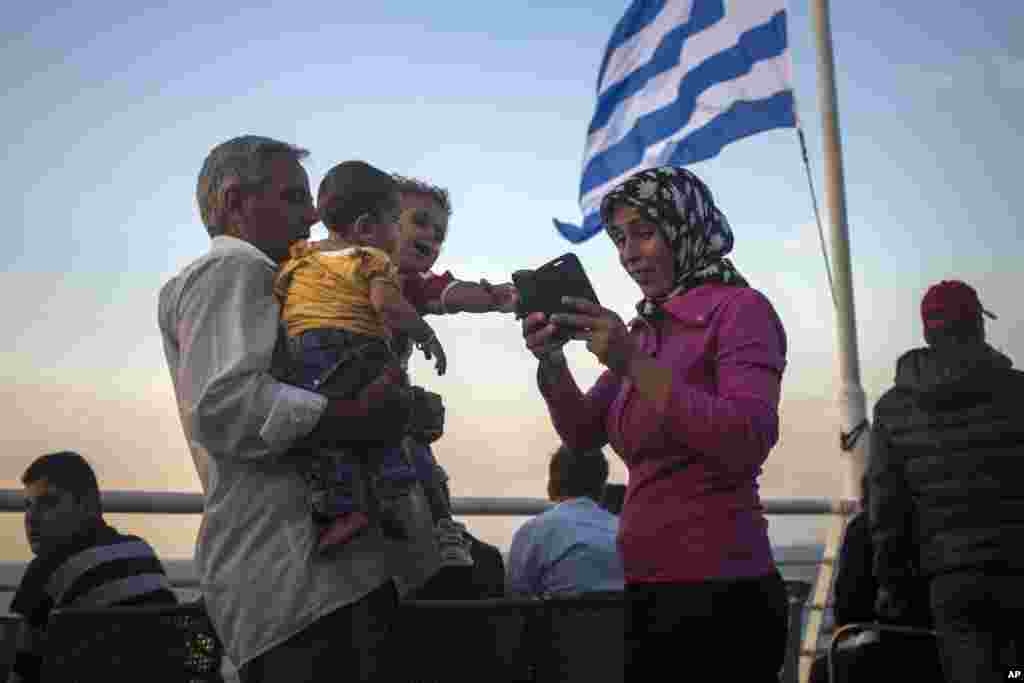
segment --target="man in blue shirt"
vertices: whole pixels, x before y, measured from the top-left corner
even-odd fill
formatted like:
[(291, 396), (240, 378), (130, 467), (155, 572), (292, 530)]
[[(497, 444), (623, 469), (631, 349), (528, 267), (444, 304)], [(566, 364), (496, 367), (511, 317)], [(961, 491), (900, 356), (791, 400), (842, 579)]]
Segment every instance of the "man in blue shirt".
[(514, 535), (508, 558), (507, 582), (510, 593), (524, 595), (576, 594), (585, 592), (623, 590), (623, 570), (616, 546), (618, 519), (599, 505), (608, 475), (608, 463), (602, 451), (596, 450), (577, 453), (562, 446), (552, 456), (549, 468), (548, 496), (556, 505), (526, 522)]

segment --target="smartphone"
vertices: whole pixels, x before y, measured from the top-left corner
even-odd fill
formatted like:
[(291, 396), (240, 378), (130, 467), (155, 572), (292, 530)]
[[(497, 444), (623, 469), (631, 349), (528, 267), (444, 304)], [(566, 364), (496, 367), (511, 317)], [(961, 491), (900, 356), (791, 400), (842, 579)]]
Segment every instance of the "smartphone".
[(533, 270), (520, 270), (512, 274), (513, 282), (517, 289), (519, 296), (516, 314), (517, 319), (524, 318), (530, 314), (539, 311), (549, 314), (574, 311), (561, 302), (563, 297), (583, 298), (599, 305), (599, 300), (577, 256), (572, 253), (567, 253)]

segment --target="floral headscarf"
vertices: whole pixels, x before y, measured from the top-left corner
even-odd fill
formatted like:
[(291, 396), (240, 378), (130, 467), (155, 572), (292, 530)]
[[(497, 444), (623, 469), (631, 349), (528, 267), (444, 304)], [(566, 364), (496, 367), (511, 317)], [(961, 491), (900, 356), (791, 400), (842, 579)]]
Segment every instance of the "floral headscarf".
[[(601, 215), (604, 225), (609, 226), (613, 207), (624, 204), (635, 207), (659, 227), (675, 258), (675, 287), (666, 295), (655, 300), (645, 298), (636, 306), (640, 316), (653, 316), (664, 301), (699, 285), (711, 282), (747, 287), (747, 282), (728, 259), (724, 258), (733, 248), (733, 234), (727, 220), (715, 205), (710, 191), (698, 177), (686, 169), (668, 166), (638, 172), (608, 193), (602, 200)], [(616, 228), (608, 227), (608, 233), (614, 240)]]

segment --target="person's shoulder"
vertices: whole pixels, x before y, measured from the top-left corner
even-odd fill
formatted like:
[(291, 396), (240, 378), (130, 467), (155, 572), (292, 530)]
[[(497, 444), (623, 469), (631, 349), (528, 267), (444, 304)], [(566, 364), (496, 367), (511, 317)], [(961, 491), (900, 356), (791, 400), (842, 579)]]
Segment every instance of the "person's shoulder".
[(559, 502), (536, 516), (536, 519), (549, 523), (578, 515), (580, 510), (579, 500), (574, 499), (572, 500)]
[(101, 549), (102, 556), (112, 558), (128, 557), (138, 560), (156, 560), (159, 564), (159, 559), (155, 549), (146, 539), (139, 535), (124, 533), (109, 525), (103, 525), (94, 536), (89, 548), (83, 550), (95, 553)]
[(254, 275), (265, 275), (269, 277), (277, 270), (277, 266), (253, 246), (241, 240), (225, 237), (223, 241), (215, 241), (210, 251), (188, 265), (165, 286), (180, 289), (210, 277), (234, 277), (240, 274), (250, 273)]
[(53, 573), (60, 565), (60, 561), (54, 561), (55, 558), (44, 555), (36, 555), (26, 564), (18, 583), (18, 592), (29, 590), (36, 584), (45, 585), (47, 577)]
[(1016, 415), (1024, 415), (1024, 403), (1019, 399), (1024, 391), (1024, 371), (1013, 368), (1001, 368), (993, 370), (989, 376), (995, 402), (1006, 410)]
[(867, 531), (870, 526), (869, 515), (865, 510), (861, 510), (852, 516), (847, 524), (845, 533), (846, 537), (852, 537)]
[(900, 355), (896, 363), (896, 369), (897, 383), (886, 389), (876, 402), (874, 408), (874, 417), (876, 424), (884, 425), (889, 417), (905, 413), (909, 410), (914, 399), (914, 393), (910, 388), (899, 381), (900, 376), (908, 373), (910, 368), (918, 363), (929, 354), (929, 348), (911, 348)]
[(392, 263), (391, 257), (385, 252), (377, 248), (363, 245), (333, 245), (329, 244), (321, 248), (310, 251), (307, 258), (316, 261), (333, 272), (340, 272), (350, 273), (368, 267), (390, 267)]
[(716, 300), (723, 311), (727, 311), (739, 316), (748, 317), (757, 317), (775, 321), (779, 320), (777, 312), (771, 301), (761, 290), (748, 286), (737, 286), (719, 285), (714, 288)]
[(551, 507), (544, 511), (534, 515), (523, 522), (513, 535), (513, 539), (519, 538), (521, 540), (529, 538), (534, 538), (544, 533), (545, 529), (549, 528), (554, 524), (558, 522), (558, 505)]
[(215, 252), (211, 245), (211, 249), (186, 265), (177, 273), (168, 279), (161, 288), (159, 297), (161, 301), (169, 300), (179, 295), (181, 291), (201, 278), (204, 274), (208, 273), (229, 262), (234, 258), (244, 259), (247, 257), (240, 252), (236, 253), (223, 250)]
[(266, 296), (272, 296), (277, 267), (266, 258), (243, 249), (226, 249), (211, 252), (193, 262), (163, 286), (159, 294), (159, 319), (162, 327), (169, 330), (173, 327), (174, 317), (181, 314), (180, 308), (185, 301), (204, 302), (218, 301), (242, 292), (248, 295), (262, 294)]
[(677, 295), (665, 304), (665, 309), (676, 317), (683, 320), (692, 319), (697, 323), (705, 323), (724, 313), (747, 315), (758, 311), (772, 318), (777, 318), (774, 307), (766, 296), (758, 290), (747, 286), (728, 285), (716, 283), (708, 283)]
[(874, 408), (874, 416), (876, 422), (881, 423), (894, 412), (901, 412), (906, 406), (907, 400), (911, 397), (908, 389), (900, 386), (892, 386), (885, 390), (876, 402)]
[(606, 520), (612, 522), (617, 525), (619, 522), (619, 516), (612, 512), (596, 501), (594, 501), (595, 514)]
[(45, 624), (47, 615), (54, 605), (54, 599), (50, 594), (48, 588), (53, 578), (68, 559), (69, 553), (58, 550), (35, 556), (26, 566), (9, 606), (9, 610), (26, 618), (33, 626), (40, 627)]
[[(1017, 389), (1024, 387), (1024, 371), (1014, 368), (997, 369), (993, 373), (997, 381), (1007, 386)], [(1024, 409), (1024, 403), (1021, 408)]]
[(603, 507), (596, 501), (589, 498), (587, 504), (579, 506), (579, 515), (587, 517), (597, 522), (610, 529), (617, 529), (619, 524), (619, 517)]
[(785, 327), (774, 306), (765, 294), (759, 290), (748, 286), (725, 285), (717, 284), (708, 286), (709, 292), (708, 311), (704, 320), (719, 327), (723, 331), (735, 336), (746, 337), (757, 337), (764, 340), (770, 340), (773, 347), (784, 357), (788, 348), (788, 339)]
[(528, 548), (532, 547), (535, 542), (535, 534), (534, 530), (536, 517), (531, 517), (522, 523), (513, 533), (510, 542), (509, 553), (510, 557), (522, 556), (526, 554)]
[(602, 524), (609, 519), (618, 521), (616, 517), (602, 508), (595, 502), (589, 498), (581, 497), (576, 499), (558, 504), (536, 517), (538, 526), (546, 531), (557, 531), (576, 527), (581, 523), (592, 524), (599, 520)]
[(272, 270), (276, 270), (278, 266), (273, 260), (254, 245), (244, 240), (226, 236), (213, 237), (210, 250), (203, 256), (196, 260), (194, 264), (210, 263), (221, 264), (225, 263), (234, 264), (243, 264), (253, 266), (257, 265)]
[(758, 289), (745, 284), (729, 284), (714, 282), (710, 282), (698, 286), (685, 294), (694, 296), (713, 305), (719, 305), (726, 303), (754, 305), (771, 305), (767, 296)]
[(750, 305), (765, 306), (775, 308), (768, 296), (761, 290), (748, 285), (746, 286), (731, 286), (736, 291), (730, 295), (730, 299)]
[(106, 545), (115, 545), (131, 543), (138, 544), (140, 548), (144, 547), (155, 554), (153, 547), (146, 539), (141, 536), (127, 533), (123, 533), (113, 527), (108, 526), (103, 533), (97, 536), (97, 545), (101, 544)]
[(554, 508), (550, 508), (547, 510), (536, 514), (526, 519), (518, 528), (515, 533), (518, 535), (525, 535), (542, 526), (548, 521), (550, 512)]
[(388, 253), (375, 247), (361, 245), (345, 250), (345, 257), (358, 273), (365, 277), (376, 277), (385, 274), (398, 278), (397, 266)]

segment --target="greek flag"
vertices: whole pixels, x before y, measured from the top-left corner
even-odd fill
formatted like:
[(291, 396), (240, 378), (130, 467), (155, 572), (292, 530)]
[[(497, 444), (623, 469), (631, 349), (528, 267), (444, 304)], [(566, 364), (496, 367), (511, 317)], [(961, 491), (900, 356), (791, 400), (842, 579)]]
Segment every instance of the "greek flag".
[(762, 131), (796, 125), (784, 0), (634, 0), (612, 34), (598, 76), (596, 109), (587, 134), (579, 201), (584, 219), (582, 227), (554, 220), (556, 228), (568, 240), (577, 244), (592, 237), (602, 229), (599, 213), (601, 199), (606, 192), (637, 171), (663, 165), (685, 166), (716, 156), (726, 144)]

